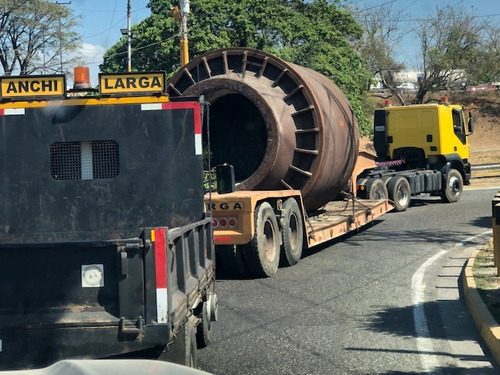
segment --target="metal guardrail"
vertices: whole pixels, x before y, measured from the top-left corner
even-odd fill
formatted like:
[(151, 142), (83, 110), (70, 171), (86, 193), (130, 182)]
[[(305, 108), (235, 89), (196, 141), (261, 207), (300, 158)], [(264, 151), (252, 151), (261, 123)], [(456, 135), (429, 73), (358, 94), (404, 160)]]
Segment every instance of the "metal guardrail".
[(471, 168), (472, 171), (481, 171), (496, 170), (500, 170), (500, 164), (483, 164), (479, 165), (473, 165)]
[(497, 276), (500, 276), (500, 190), (492, 200), (492, 223), (493, 235), (494, 257), (494, 264), (497, 269)]

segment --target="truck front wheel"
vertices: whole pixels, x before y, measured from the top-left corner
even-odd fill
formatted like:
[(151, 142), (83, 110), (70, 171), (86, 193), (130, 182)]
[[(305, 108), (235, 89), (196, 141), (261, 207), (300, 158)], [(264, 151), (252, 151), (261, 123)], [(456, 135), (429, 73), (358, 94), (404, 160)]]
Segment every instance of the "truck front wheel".
[(288, 198), (283, 204), (282, 209), (284, 213), (283, 219), (281, 255), (281, 261), (284, 266), (292, 266), (298, 263), (301, 258), (303, 243), (303, 226), (302, 215), (297, 202), (294, 198)]
[(390, 179), (387, 184), (387, 188), (389, 197), (393, 204), (396, 212), (400, 212), (405, 211), (408, 207), (410, 203), (411, 197), (411, 190), (410, 185), (406, 179), (401, 176), (395, 176)]
[(448, 203), (457, 202), (460, 198), (462, 194), (463, 188), (463, 180), (462, 176), (458, 170), (454, 169), (450, 169), (447, 175), (445, 184), (444, 189), (441, 194), (441, 198), (444, 202)]
[(249, 270), (255, 277), (270, 277), (276, 274), (279, 265), (280, 247), (280, 233), (275, 213), (270, 204), (265, 201), (256, 207), (254, 212), (255, 232), (254, 237), (248, 245), (244, 252)]

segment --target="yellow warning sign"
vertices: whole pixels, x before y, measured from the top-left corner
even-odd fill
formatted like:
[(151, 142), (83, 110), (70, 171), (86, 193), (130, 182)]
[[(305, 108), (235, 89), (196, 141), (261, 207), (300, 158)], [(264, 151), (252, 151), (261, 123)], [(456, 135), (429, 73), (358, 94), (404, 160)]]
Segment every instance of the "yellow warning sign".
[(63, 75), (56, 75), (52, 76), (26, 76), (4, 77), (0, 77), (1, 97), (6, 98), (33, 97), (50, 97), (55, 96), (60, 97), (64, 96), (66, 91), (65, 76)]
[(129, 93), (134, 94), (149, 93), (147, 94), (156, 93), (163, 93), (165, 85), (165, 74), (162, 72), (157, 72), (153, 73), (133, 73), (111, 74), (99, 74), (99, 89), (101, 94), (120, 94)]

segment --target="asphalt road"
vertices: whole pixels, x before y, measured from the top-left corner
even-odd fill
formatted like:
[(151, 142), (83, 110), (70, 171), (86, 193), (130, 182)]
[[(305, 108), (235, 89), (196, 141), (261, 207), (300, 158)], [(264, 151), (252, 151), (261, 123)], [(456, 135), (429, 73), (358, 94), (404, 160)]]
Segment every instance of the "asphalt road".
[(300, 262), (294, 267), (280, 269), (275, 277), (268, 279), (244, 280), (218, 280), (217, 287), (220, 303), (219, 320), (214, 327), (213, 344), (199, 352), (199, 368), (214, 374), (425, 374), (479, 374), (500, 373), (500, 369), (492, 364), (488, 352), (484, 355), (475, 329), (462, 301), (446, 298), (447, 294), (459, 290), (457, 277), (445, 274), (450, 270), (458, 274), (468, 252), (486, 241), (491, 224), (491, 200), (496, 190), (466, 190), (461, 201), (454, 204), (444, 204), (433, 198), (415, 200), (407, 212), (387, 214), (376, 224), (358, 233), (326, 246), (306, 252)]

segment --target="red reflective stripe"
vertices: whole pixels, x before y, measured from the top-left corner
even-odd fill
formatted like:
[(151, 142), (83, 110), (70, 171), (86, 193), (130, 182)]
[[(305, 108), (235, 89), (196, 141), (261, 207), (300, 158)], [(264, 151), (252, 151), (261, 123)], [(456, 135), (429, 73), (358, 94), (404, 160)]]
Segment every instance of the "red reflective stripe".
[(201, 130), (202, 126), (201, 121), (200, 106), (197, 102), (197, 104), (194, 108), (194, 119), (195, 117), (194, 132), (196, 134), (200, 134), (201, 136)]
[(230, 237), (214, 237), (214, 242), (228, 242), (232, 240), (232, 238)]
[(5, 112), (4, 109), (0, 109), (0, 116), (3, 116)]
[(156, 282), (156, 288), (167, 288), (167, 272), (166, 249), (166, 237), (164, 228), (154, 229), (155, 235), (154, 249), (155, 251), (155, 260)]
[(194, 129), (194, 134), (201, 134), (201, 130), (202, 126), (201, 121), (200, 104), (196, 102), (167, 102), (162, 104), (162, 110), (171, 109), (194, 109), (194, 122), (195, 120)]

